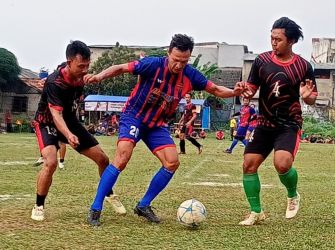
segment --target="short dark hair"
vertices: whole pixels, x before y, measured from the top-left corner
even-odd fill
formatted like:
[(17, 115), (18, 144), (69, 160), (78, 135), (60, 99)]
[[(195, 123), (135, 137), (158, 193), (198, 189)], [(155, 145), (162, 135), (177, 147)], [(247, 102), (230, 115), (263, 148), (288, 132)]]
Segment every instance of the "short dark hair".
[(289, 41), (294, 41), (294, 43), (299, 42), (297, 41), (301, 38), (302, 39), (304, 38), (303, 33), (300, 26), (297, 24), (292, 20), (287, 17), (282, 17), (277, 20), (274, 23), (272, 27), (272, 31), (274, 29), (285, 29), (285, 35)]
[(86, 44), (78, 40), (74, 41), (71, 41), (68, 45), (66, 49), (66, 58), (69, 59), (74, 57), (79, 54), (80, 56), (81, 54), (82, 58), (86, 60), (91, 58), (90, 57), (91, 53), (90, 50)]
[(193, 38), (188, 36), (184, 34), (175, 34), (172, 38), (169, 48), (169, 52), (170, 51), (174, 48), (176, 48), (179, 50), (184, 52), (188, 50), (191, 52), (193, 51), (194, 43), (194, 42)]

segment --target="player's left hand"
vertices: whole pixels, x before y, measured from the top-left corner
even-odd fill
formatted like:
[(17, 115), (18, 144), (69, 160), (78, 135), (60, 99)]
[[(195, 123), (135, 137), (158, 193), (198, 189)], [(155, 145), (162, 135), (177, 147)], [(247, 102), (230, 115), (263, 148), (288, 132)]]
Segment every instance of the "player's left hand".
[(312, 80), (308, 79), (306, 79), (305, 82), (301, 82), (300, 87), (300, 95), (302, 98), (303, 99), (308, 98), (312, 93), (314, 89), (315, 85), (314, 85)]
[(84, 83), (88, 84), (91, 83), (97, 83), (101, 81), (100, 77), (97, 76), (99, 75), (90, 74), (88, 74), (83, 77)]

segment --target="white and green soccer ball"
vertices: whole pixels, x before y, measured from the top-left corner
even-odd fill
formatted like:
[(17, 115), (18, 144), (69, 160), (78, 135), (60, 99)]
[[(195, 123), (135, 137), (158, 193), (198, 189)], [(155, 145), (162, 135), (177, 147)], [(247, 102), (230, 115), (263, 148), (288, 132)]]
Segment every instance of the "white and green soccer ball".
[(199, 201), (195, 199), (192, 199), (182, 202), (177, 211), (177, 220), (183, 225), (194, 228), (197, 227), (206, 219), (207, 213), (205, 206)]

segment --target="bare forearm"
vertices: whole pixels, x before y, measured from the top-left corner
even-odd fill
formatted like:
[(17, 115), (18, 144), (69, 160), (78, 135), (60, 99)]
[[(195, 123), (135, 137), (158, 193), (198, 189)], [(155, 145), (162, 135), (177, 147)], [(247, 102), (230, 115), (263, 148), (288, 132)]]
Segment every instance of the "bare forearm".
[(114, 65), (104, 70), (98, 74), (97, 75), (98, 78), (102, 81), (102, 80), (116, 76), (126, 72), (123, 65)]
[(233, 97), (236, 96), (236, 95), (233, 89), (230, 89), (226, 87), (222, 86), (216, 86), (216, 87), (212, 89), (213, 88), (209, 89), (209, 91), (208, 92), (218, 97), (225, 98)]
[(62, 112), (55, 110), (51, 109), (50, 108), (53, 119), (53, 120), (58, 131), (59, 131), (67, 138), (70, 133), (71, 133), (66, 124), (63, 118)]

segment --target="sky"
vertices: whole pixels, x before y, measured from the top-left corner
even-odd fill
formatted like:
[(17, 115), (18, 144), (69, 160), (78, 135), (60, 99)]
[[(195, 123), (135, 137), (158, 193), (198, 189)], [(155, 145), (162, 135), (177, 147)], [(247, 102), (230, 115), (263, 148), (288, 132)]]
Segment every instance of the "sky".
[(304, 35), (304, 40), (297, 43), (292, 50), (309, 60), (312, 50), (312, 38), (335, 38), (334, 14), (335, 4), (334, 0), (227, 0), (101, 0), (0, 0), (0, 46), (14, 53), (18, 60), (20, 66), (37, 72), (43, 67), (52, 71), (57, 65), (65, 60), (65, 49), (70, 40), (80, 40), (89, 45), (114, 45), (117, 41), (122, 45), (140, 45), (163, 46), (168, 45), (173, 35), (177, 33), (182, 33), (193, 37), (196, 43), (203, 42), (225, 42), (229, 44), (242, 44), (248, 46), (249, 50), (255, 53), (271, 50), (270, 37), (270, 32), (273, 22), (283, 16), (289, 17), (302, 27)]

